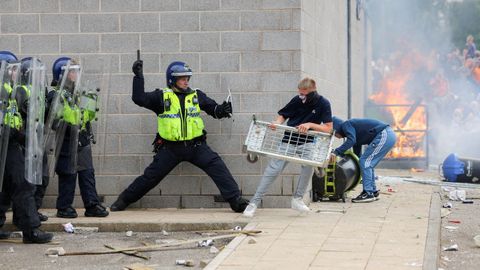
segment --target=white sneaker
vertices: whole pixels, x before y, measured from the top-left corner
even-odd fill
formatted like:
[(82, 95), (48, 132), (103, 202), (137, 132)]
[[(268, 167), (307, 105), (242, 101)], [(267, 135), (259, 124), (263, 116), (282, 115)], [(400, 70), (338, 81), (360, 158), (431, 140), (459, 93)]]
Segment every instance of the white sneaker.
[(309, 212), (311, 211), (309, 207), (306, 206), (302, 199), (303, 198), (292, 198), (291, 204), (291, 208), (300, 212)]
[(253, 217), (255, 212), (257, 208), (256, 204), (252, 203), (249, 203), (247, 207), (245, 209), (243, 213), (243, 216), (248, 218), (252, 218)]

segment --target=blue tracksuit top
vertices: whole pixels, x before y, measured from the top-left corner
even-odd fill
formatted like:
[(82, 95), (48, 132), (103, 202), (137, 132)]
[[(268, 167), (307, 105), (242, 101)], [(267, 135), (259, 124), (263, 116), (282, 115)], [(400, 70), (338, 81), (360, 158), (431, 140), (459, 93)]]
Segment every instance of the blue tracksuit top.
[(336, 132), (346, 138), (346, 141), (334, 151), (335, 154), (340, 156), (344, 154), (344, 152), (353, 147), (360, 147), (363, 145), (367, 145), (371, 143), (378, 133), (385, 129), (389, 125), (385, 123), (375, 119), (359, 118), (353, 118), (343, 122)]

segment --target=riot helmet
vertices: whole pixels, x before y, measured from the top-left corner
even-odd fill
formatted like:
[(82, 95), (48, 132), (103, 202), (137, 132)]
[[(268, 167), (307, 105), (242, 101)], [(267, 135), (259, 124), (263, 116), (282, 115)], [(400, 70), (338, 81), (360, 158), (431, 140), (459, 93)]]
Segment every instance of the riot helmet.
[(53, 76), (51, 86), (57, 86), (61, 79), (63, 72), (62, 68), (64, 68), (71, 59), (72, 58), (66, 57), (60, 57), (54, 62), (52, 68), (52, 72)]
[(18, 61), (18, 58), (12, 53), (8, 51), (0, 51), (0, 62), (3, 61), (7, 61), (5, 62), (10, 63)]
[(24, 85), (28, 84), (29, 80), (29, 75), (30, 77), (32, 69), (33, 65), (33, 62), (36, 61), (38, 65), (42, 65), (41, 61), (37, 58), (28, 57), (21, 59), (20, 74), (20, 78), (21, 84), (25, 84)]
[[(12, 53), (8, 51), (0, 51), (0, 68), (2, 64), (2, 62), (11, 63), (18, 62), (18, 58)], [(16, 64), (15, 66), (7, 67), (9, 66), (8, 64), (5, 68), (9, 71), (5, 73), (4, 81), (9, 81), (13, 79), (12, 76), (14, 72), (17, 68)]]
[[(167, 68), (166, 73), (166, 78), (167, 86), (171, 88), (176, 87), (174, 88), (178, 88), (176, 85), (177, 79), (180, 77), (186, 77), (190, 78), (192, 75), (192, 71), (188, 65), (186, 63), (178, 61), (175, 61), (170, 64)], [(179, 89), (182, 90), (188, 90), (186, 89)]]

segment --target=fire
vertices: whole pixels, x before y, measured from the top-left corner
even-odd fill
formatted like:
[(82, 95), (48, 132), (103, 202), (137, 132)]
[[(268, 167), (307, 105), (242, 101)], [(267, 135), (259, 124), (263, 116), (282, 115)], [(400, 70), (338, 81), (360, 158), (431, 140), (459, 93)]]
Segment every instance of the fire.
[[(380, 105), (384, 112), (390, 115), (392, 120), (391, 126), (395, 130), (397, 137), (397, 141), (395, 145), (386, 157), (389, 158), (402, 158), (425, 157), (425, 153), (426, 145), (425, 138), (427, 126), (426, 111), (424, 100), (428, 95), (439, 94), (429, 92), (434, 91), (444, 94), (444, 88), (449, 86), (440, 78), (425, 78), (419, 74), (428, 74), (435, 62), (429, 60), (432, 59), (417, 52), (410, 52), (399, 61), (397, 66), (392, 67), (392, 71), (386, 75), (380, 83), (376, 93), (369, 97), (375, 104)], [(419, 86), (425, 89), (410, 89)]]

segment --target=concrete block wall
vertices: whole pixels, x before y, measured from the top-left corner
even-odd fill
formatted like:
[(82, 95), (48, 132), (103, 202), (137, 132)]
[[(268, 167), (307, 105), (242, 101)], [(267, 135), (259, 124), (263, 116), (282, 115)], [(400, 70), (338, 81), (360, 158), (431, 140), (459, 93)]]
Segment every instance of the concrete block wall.
[[(209, 146), (221, 155), (247, 198), (253, 195), (268, 160), (264, 158), (253, 164), (248, 162), (242, 152), (242, 146), (252, 115), (256, 114), (258, 119), (272, 120), (279, 109), (296, 94), (296, 84), (301, 77), (308, 74), (320, 81), (320, 91), (340, 107), (345, 106), (344, 94), (346, 83), (345, 54), (345, 14), (344, 1), (270, 0), (13, 0), (4, 0), (0, 12), (0, 50), (9, 50), (20, 56), (38, 56), (50, 67), (56, 58), (63, 55), (80, 58), (86, 70), (94, 70), (104, 62), (110, 62), (109, 103), (105, 109), (106, 134), (98, 134), (98, 143), (94, 148), (98, 192), (108, 205), (137, 177), (152, 160), (151, 145), (156, 129), (156, 119), (153, 113), (137, 106), (131, 101), (131, 65), (135, 58), (137, 49), (141, 49), (147, 90), (165, 87), (164, 69), (173, 59), (187, 62), (193, 69), (192, 86), (203, 90), (220, 104), (227, 95), (227, 89), (231, 89), (233, 96), (234, 120), (217, 120), (205, 115)], [(182, 163), (166, 178), (134, 206), (143, 207), (226, 207), (226, 203), (214, 202), (214, 195), (220, 194), (212, 181), (199, 169), (188, 163)], [(300, 166), (290, 165), (271, 189), (264, 201), (265, 207), (288, 207)], [(44, 207), (54, 207), (57, 190), (57, 179), (51, 179)], [(83, 205), (78, 195), (75, 201), (76, 208)]]

